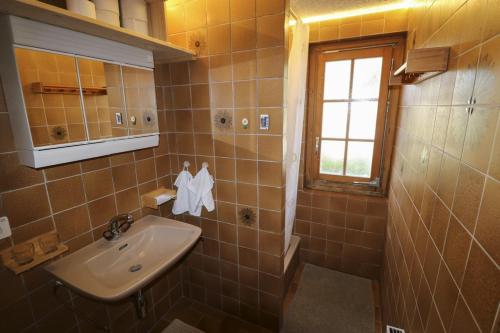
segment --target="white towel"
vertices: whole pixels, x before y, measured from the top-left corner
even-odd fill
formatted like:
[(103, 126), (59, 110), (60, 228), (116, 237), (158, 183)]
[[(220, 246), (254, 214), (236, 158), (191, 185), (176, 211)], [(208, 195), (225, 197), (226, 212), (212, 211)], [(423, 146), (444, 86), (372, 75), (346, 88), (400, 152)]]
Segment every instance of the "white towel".
[(190, 196), (191, 194), (188, 187), (191, 182), (193, 178), (189, 171), (183, 170), (178, 175), (175, 181), (174, 185), (178, 188), (177, 190), (176, 199), (173, 205), (172, 212), (173, 214), (178, 215), (190, 210)]
[(213, 187), (214, 181), (212, 177), (209, 173), (206, 166), (203, 166), (202, 168), (195, 176), (188, 186), (190, 192), (190, 208), (189, 213), (194, 216), (200, 216), (201, 214), (202, 206), (204, 206), (209, 212), (214, 210), (215, 207), (213, 197), (211, 191)]

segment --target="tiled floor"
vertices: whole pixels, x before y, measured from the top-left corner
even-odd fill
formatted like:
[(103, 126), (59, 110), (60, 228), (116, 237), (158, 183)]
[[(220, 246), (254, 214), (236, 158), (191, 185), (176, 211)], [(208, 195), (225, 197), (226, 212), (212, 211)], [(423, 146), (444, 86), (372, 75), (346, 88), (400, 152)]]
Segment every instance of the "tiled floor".
[[(380, 291), (379, 282), (372, 279), (372, 288), (374, 303), (374, 309), (375, 319), (374, 317), (375, 325), (375, 333), (382, 333), (382, 318), (381, 314)], [(304, 264), (305, 263), (301, 262), (298, 267), (296, 272), (290, 284), (290, 286), (284, 300), (284, 312), (286, 318), (286, 313), (288, 308), (296, 293), (299, 285), (301, 281), (302, 273), (304, 268)]]
[(151, 333), (159, 333), (172, 321), (176, 318), (207, 333), (271, 333), (271, 331), (247, 322), (202, 304), (183, 298), (169, 311), (168, 315), (157, 324)]

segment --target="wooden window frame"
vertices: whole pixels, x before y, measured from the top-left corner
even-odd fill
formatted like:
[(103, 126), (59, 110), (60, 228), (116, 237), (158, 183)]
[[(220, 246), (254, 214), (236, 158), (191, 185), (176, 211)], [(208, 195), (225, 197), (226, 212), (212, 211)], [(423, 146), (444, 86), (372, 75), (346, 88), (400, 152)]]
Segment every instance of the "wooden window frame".
[[(403, 62), (406, 39), (406, 33), (331, 42), (326, 42), (310, 45), (309, 56), (308, 79), (307, 123), (306, 132), (305, 187), (313, 189), (383, 196), (386, 194), (394, 139), (400, 88), (388, 86), (391, 72)], [(360, 50), (365, 50), (367, 57), (378, 56), (393, 57), (383, 63), (380, 92), (378, 102), (377, 126), (375, 132), (374, 155), (370, 178), (331, 175), (319, 174), (319, 155), (320, 147), (316, 148), (316, 137), (321, 137), (324, 73), (324, 65), (326, 60), (347, 58)], [(379, 182), (369, 182), (378, 176)]]

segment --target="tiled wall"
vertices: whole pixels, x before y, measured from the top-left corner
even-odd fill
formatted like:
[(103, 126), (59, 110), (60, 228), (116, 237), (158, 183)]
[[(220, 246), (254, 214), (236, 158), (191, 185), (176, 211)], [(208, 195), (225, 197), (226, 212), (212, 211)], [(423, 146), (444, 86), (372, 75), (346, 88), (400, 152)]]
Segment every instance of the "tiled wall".
[[(154, 189), (160, 185), (171, 186), (171, 171), (167, 140), (165, 118), (160, 119), (160, 147), (58, 166), (36, 170), (19, 164), (3, 94), (0, 88), (0, 216), (8, 216), (12, 230), (12, 237), (0, 240), (0, 251), (37, 235), (54, 229), (58, 231), (62, 241), (74, 251), (100, 238), (109, 218), (119, 213), (132, 212), (136, 219), (147, 214), (160, 212), (140, 208), (139, 195)], [(95, 331), (91, 325), (77, 318), (63, 305), (62, 301), (76, 307), (79, 312), (93, 319), (101, 325), (107, 325), (117, 332), (134, 331), (143, 332), (155, 324), (182, 295), (181, 267), (177, 267), (161, 277), (145, 290), (149, 306), (147, 320), (137, 321), (132, 303), (126, 300), (117, 304), (103, 304), (71, 294), (61, 288), (59, 292), (60, 301), (52, 295), (53, 281), (41, 267), (17, 276), (1, 265), (0, 270), (0, 332), (18, 332), (22, 330), (45, 332), (62, 332), (74, 330), (78, 325), (81, 331)], [(159, 114), (164, 116), (163, 101), (158, 99)], [(168, 214), (170, 210), (166, 206), (163, 213)]]
[(408, 9), (399, 9), (380, 13), (360, 15), (352, 17), (340, 19), (334, 19), (310, 24), (310, 42), (319, 42), (343, 39), (388, 33), (393, 33), (407, 30), (408, 14)]
[[(204, 161), (209, 162), (209, 170), (215, 177), (216, 212), (202, 214), (201, 219), (189, 216), (177, 217), (202, 226), (204, 240), (188, 260), (186, 271), (187, 291), (192, 298), (269, 327), (278, 327), (283, 294), (283, 197), (284, 193), (283, 168), (283, 97), (285, 53), (285, 0), (181, 0), (167, 2), (168, 41), (194, 49), (200, 57), (195, 62), (174, 64), (169, 67), (170, 80), (163, 82), (166, 87), (163, 92), (167, 108), (168, 139), (172, 155), (179, 165), (172, 171), (177, 174), (184, 159), (191, 162), (191, 173), (196, 172)], [(249, 208), (255, 217), (255, 222), (246, 226), (238, 216), (242, 208)], [(258, 121), (261, 114), (270, 114), (270, 130), (259, 130)], [(216, 125), (217, 117), (225, 117), (227, 123)], [(248, 128), (244, 128), (241, 122), (244, 117), (249, 120)]]
[(352, 274), (378, 280), (380, 275), (385, 236), (387, 209), (387, 203), (385, 198), (369, 197), (358, 195), (350, 195), (305, 189), (301, 189), (298, 193), (294, 234), (301, 236), (301, 259), (307, 262)]
[[(412, 10), (409, 16), (409, 47), (415, 42), (415, 47), (448, 46), (452, 47), (449, 71), (417, 85), (405, 86), (402, 93), (399, 123), (389, 197), (389, 218), (382, 287), (384, 322), (401, 327), (410, 332), (498, 332), (498, 304), (500, 297), (499, 244), (498, 240), (500, 221), (500, 131), (499, 123), (500, 53), (500, 1), (448, 1), (428, 1), (428, 6)], [(466, 109), (470, 96), (476, 99), (473, 112), (469, 114)]]

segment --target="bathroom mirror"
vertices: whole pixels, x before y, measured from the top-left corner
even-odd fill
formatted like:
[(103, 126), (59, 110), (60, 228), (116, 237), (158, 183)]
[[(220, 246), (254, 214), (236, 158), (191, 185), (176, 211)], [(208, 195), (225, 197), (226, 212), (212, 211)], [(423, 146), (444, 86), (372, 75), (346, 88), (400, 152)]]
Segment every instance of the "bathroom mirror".
[(151, 70), (128, 66), (123, 65), (122, 72), (124, 85), (126, 106), (127, 111), (129, 135), (138, 135), (158, 132), (158, 125), (156, 109), (155, 91), (153, 71)]
[(9, 119), (20, 163), (34, 168), (39, 168), (141, 149), (155, 147), (159, 145), (158, 120), (156, 113), (155, 86), (153, 72), (153, 53), (149, 50), (41, 23), (12, 16), (1, 16), (2, 21), (8, 33), (2, 35), (0, 51), (1, 57), (0, 68), (6, 105), (9, 111)]
[(128, 135), (126, 110), (124, 104), (122, 77), (120, 65), (105, 62), (97, 60), (78, 58), (78, 65), (86, 120), (89, 140), (94, 140), (126, 136)]
[(15, 47), (15, 55), (22, 87), (28, 120), (34, 147), (37, 147), (83, 141), (87, 139), (80, 96), (76, 62), (74, 56), (63, 55), (24, 48)]

